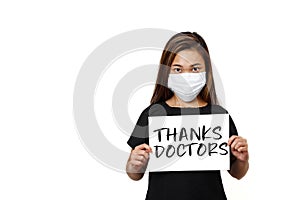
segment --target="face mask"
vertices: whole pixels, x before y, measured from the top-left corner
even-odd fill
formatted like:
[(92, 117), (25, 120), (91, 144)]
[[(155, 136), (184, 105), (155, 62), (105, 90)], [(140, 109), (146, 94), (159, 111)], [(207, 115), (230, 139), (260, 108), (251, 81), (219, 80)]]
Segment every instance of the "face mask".
[(206, 83), (206, 72), (203, 72), (199, 73), (189, 73), (173, 74), (169, 74), (168, 83), (168, 88), (172, 90), (179, 98), (185, 102), (190, 102), (195, 99), (205, 85)]

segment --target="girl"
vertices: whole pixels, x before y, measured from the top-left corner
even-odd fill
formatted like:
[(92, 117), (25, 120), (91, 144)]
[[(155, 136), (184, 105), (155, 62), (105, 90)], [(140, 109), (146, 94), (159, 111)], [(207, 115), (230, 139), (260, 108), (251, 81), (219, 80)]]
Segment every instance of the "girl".
[[(129, 177), (134, 180), (140, 180), (143, 176), (149, 159), (149, 155), (152, 151), (149, 145), (148, 122), (148, 116), (155, 116), (187, 115), (198, 114), (223, 114), (228, 112), (218, 104), (214, 83), (210, 58), (207, 46), (203, 38), (196, 33), (186, 32), (175, 34), (167, 43), (161, 57), (159, 70), (154, 91), (151, 101), (151, 105), (146, 108), (141, 114), (133, 131), (127, 143), (132, 149), (126, 166), (126, 170)], [(190, 200), (203, 199), (224, 200), (226, 198), (219, 170), (212, 170), (208, 171), (181, 171), (159, 172), (149, 172), (148, 190), (146, 197), (147, 200), (158, 200), (167, 199), (178, 200), (186, 199)], [(236, 128), (232, 119), (229, 114), (229, 125), (230, 137), (228, 141), (228, 145), (231, 151), (230, 168), (229, 173), (232, 177), (240, 179), (247, 173), (249, 166), (248, 144), (246, 140), (238, 135)]]

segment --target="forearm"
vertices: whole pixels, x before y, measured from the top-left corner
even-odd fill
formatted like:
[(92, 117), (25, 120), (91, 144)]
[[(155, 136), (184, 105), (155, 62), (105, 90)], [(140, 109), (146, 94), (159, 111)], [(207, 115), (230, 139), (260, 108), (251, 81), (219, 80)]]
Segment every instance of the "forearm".
[(239, 180), (245, 176), (249, 168), (249, 164), (248, 160), (246, 161), (235, 160), (231, 167), (229, 172), (232, 177), (234, 177)]

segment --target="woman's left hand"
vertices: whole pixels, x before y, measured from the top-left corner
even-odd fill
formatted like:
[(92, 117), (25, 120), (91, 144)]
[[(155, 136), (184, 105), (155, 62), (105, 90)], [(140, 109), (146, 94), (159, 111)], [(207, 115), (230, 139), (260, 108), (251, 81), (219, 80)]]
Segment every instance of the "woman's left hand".
[(240, 136), (234, 135), (230, 137), (228, 141), (228, 145), (231, 149), (232, 154), (239, 160), (245, 162), (243, 161), (248, 161), (249, 157), (248, 150), (248, 144), (246, 139)]

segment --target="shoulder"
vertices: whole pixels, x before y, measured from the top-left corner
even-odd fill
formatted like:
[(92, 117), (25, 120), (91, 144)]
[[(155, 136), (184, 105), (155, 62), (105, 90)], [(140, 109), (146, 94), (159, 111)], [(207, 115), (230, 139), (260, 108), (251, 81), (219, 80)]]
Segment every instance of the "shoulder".
[(151, 104), (143, 110), (141, 115), (148, 116), (162, 116), (167, 114), (166, 107), (164, 103), (163, 102), (159, 102), (157, 103)]
[(143, 127), (148, 125), (148, 117), (151, 116), (164, 116), (166, 115), (166, 111), (164, 107), (161, 103), (157, 103), (155, 104), (151, 104), (144, 109), (141, 113), (138, 119), (137, 124), (138, 126)]
[(213, 104), (213, 105), (210, 104), (208, 105), (204, 107), (203, 106), (203, 111), (210, 114), (228, 114), (228, 111), (223, 107), (222, 106)]

